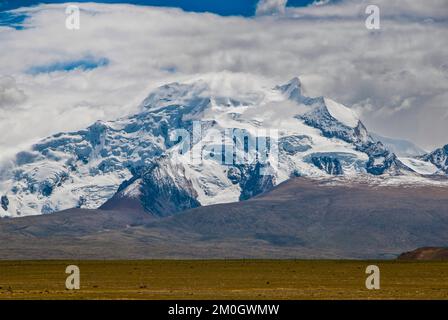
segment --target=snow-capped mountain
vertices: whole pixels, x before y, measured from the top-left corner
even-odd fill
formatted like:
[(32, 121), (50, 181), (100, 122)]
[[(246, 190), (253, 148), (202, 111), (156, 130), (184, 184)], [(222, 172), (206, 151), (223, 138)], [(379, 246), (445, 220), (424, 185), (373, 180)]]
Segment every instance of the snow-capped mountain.
[(415, 157), (423, 155), (427, 153), (426, 151), (410, 141), (402, 139), (398, 139), (382, 136), (378, 134), (370, 132), (371, 136), (375, 139), (382, 142), (390, 151), (394, 153), (399, 157)]
[(424, 161), (429, 162), (435, 166), (438, 170), (444, 173), (448, 174), (448, 145), (446, 145), (441, 148), (439, 148), (430, 153), (426, 154), (419, 158)]
[(400, 161), (404, 163), (408, 167), (419, 174), (425, 175), (440, 176), (444, 176), (448, 174), (448, 144), (443, 147), (435, 150), (429, 153), (414, 157), (399, 157)]
[[(14, 165), (0, 181), (1, 216), (19, 216), (50, 213), (74, 207), (98, 208), (114, 196), (136, 199), (144, 209), (157, 215), (167, 215), (193, 207), (244, 200), (267, 190), (293, 176), (305, 176), (323, 178), (333, 175), (348, 176), (406, 175), (415, 176), (418, 171), (407, 165), (381, 143), (372, 137), (352, 110), (330, 99), (321, 97), (311, 98), (303, 95), (301, 82), (297, 77), (285, 84), (272, 88), (264, 87), (254, 90), (229, 94), (202, 80), (185, 83), (171, 83), (154, 90), (141, 104), (139, 113), (113, 121), (100, 121), (81, 131), (56, 134), (40, 141), (29, 150), (18, 153)], [(425, 158), (418, 161), (426, 163), (434, 161)]]

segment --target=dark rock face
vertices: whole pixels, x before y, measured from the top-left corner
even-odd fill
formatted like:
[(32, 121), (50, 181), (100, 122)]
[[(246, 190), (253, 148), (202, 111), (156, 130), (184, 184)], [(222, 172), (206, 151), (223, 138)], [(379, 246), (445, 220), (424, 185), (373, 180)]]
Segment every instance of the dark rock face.
[[(161, 157), (152, 164), (128, 180), (122, 183), (114, 197), (100, 208), (111, 211), (116, 204), (118, 199), (121, 204), (127, 202), (132, 203), (133, 206), (141, 206), (142, 210), (160, 217), (164, 217), (177, 214), (183, 211), (202, 206), (197, 199), (198, 195), (194, 188), (192, 183), (185, 175), (185, 168), (180, 164), (173, 163), (166, 157)], [(239, 165), (228, 167), (227, 176), (234, 185), (238, 184), (241, 188), (241, 192), (239, 200), (246, 200), (255, 196), (266, 192), (275, 187), (275, 179), (274, 175), (269, 174), (270, 167), (258, 163), (250, 165)], [(128, 188), (138, 190), (137, 194), (131, 195), (125, 194)], [(175, 177), (172, 173), (176, 173)]]
[(16, 156), (16, 162), (18, 166), (24, 165), (30, 163), (31, 163), (36, 160), (39, 156), (39, 154), (37, 153), (26, 151), (21, 151), (23, 152), (19, 152)]
[(388, 170), (396, 171), (398, 174), (398, 169), (405, 169), (405, 166), (397, 159), (396, 155), (390, 152), (382, 143), (378, 141), (373, 143), (369, 141), (369, 142), (365, 144), (358, 147), (359, 150), (369, 155), (369, 159), (366, 165), (366, 169), (368, 173), (375, 175), (380, 175), (384, 173)]
[(438, 168), (443, 171), (443, 172), (448, 174), (448, 145), (445, 145), (444, 147), (437, 149), (432, 152), (421, 157), (422, 160), (431, 162), (433, 164)]
[(104, 137), (106, 132), (108, 128), (105, 124), (99, 121), (98, 121), (88, 128), (88, 131), (86, 135), (88, 140), (92, 145), (93, 146), (99, 145), (104, 141)]
[(252, 197), (265, 192), (273, 188), (275, 184), (274, 175), (264, 174), (262, 170), (269, 170), (269, 168), (264, 167), (262, 164), (258, 163), (256, 165), (248, 166), (244, 166), (240, 168), (242, 172), (240, 184), (241, 188), (241, 193), (239, 199), (241, 201), (246, 200)]
[(314, 110), (297, 117), (310, 126), (321, 130), (323, 136), (330, 138), (337, 138), (347, 142), (361, 144), (365, 142), (369, 139), (367, 132), (363, 124), (359, 122), (357, 127), (354, 128), (346, 126), (333, 117), (329, 112), (326, 106), (323, 98), (317, 98), (315, 103), (320, 104)]
[(314, 165), (320, 169), (323, 170), (329, 174), (334, 175), (341, 175), (343, 174), (343, 170), (342, 166), (340, 162), (337, 158), (333, 158), (328, 156), (324, 156), (320, 157), (312, 157), (311, 160)]
[(287, 83), (283, 85), (278, 86), (277, 85), (275, 89), (280, 91), (288, 97), (288, 99), (296, 101), (300, 101), (304, 98), (302, 95), (302, 85), (299, 78), (296, 77), (292, 79)]
[[(198, 200), (198, 195), (192, 183), (185, 175), (185, 167), (181, 164), (172, 163), (166, 155), (157, 159), (152, 165), (145, 167), (140, 173), (136, 173), (131, 179), (122, 183), (114, 197), (115, 198), (119, 197), (121, 202), (128, 201), (140, 203), (143, 210), (157, 216), (164, 217), (176, 214), (186, 210), (202, 206)], [(227, 171), (227, 176), (232, 183), (241, 187), (241, 192), (239, 200), (246, 200), (270, 190), (275, 186), (275, 175), (269, 174), (270, 166), (257, 163), (249, 165), (240, 165), (230, 166)], [(135, 184), (138, 184), (138, 194), (130, 196), (126, 195), (127, 188), (134, 189)], [(108, 202), (100, 208), (110, 210), (111, 204)]]
[[(331, 115), (328, 110), (323, 99), (317, 102), (322, 105), (312, 111), (298, 117), (308, 125), (319, 129), (325, 137), (332, 138), (337, 138), (355, 145), (356, 150), (366, 153), (369, 157), (366, 167), (367, 172), (374, 175), (380, 175), (388, 172), (395, 174), (399, 174), (400, 170), (410, 170), (398, 160), (395, 154), (391, 153), (381, 142), (375, 140), (369, 135), (367, 130), (360, 120), (357, 126), (353, 128), (345, 125), (340, 122)], [(328, 173), (328, 169), (332, 169), (333, 165), (328, 168), (319, 161), (313, 161), (313, 163), (320, 168), (324, 168)]]
[[(191, 183), (185, 176), (184, 171), (182, 175), (178, 175), (174, 179), (171, 175), (167, 173), (167, 168), (164, 168), (161, 163), (168, 163), (162, 160), (162, 162), (157, 162), (144, 173), (142, 177), (141, 192), (141, 201), (145, 210), (159, 216), (168, 216), (182, 211), (200, 206), (199, 200), (196, 200), (198, 196)], [(179, 171), (183, 170), (181, 167)]]
[(46, 197), (50, 196), (52, 194), (53, 190), (53, 186), (49, 183), (44, 183), (41, 188), (41, 194)]
[(230, 181), (234, 184), (238, 184), (241, 180), (241, 178), (242, 178), (240, 169), (234, 167), (230, 167), (227, 173), (227, 175)]
[(305, 135), (292, 135), (294, 136), (289, 136), (280, 138), (279, 141), (279, 149), (280, 149), (284, 151), (288, 154), (293, 155), (300, 152), (304, 152), (310, 149), (311, 149), (312, 139), (309, 137)]
[(39, 190), (38, 190), (44, 197), (48, 197), (52, 194), (54, 189), (63, 185), (65, 181), (69, 178), (67, 172), (59, 172), (58, 174), (42, 182), (39, 186)]
[(8, 210), (9, 202), (8, 196), (4, 195), (0, 198), (0, 204), (2, 208), (6, 211)]

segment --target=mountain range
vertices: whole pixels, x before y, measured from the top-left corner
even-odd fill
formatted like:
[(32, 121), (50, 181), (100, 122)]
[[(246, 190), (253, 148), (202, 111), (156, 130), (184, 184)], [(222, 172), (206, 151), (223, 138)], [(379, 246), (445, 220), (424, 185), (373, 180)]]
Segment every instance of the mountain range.
[(164, 85), (152, 91), (140, 104), (138, 113), (110, 121), (99, 121), (82, 130), (55, 134), (18, 153), (10, 164), (0, 169), (0, 217), (0, 230), (4, 246), (0, 247), (1, 257), (18, 258), (168, 258), (252, 257), (361, 258), (395, 257), (402, 252), (425, 246), (446, 246), (448, 241), (448, 145), (428, 153), (409, 142), (385, 138), (371, 133), (351, 109), (328, 98), (306, 96), (298, 77), (273, 87), (261, 85), (255, 89), (237, 88), (205, 79)]
[[(72, 208), (94, 209), (106, 205), (109, 199), (125, 198), (138, 199), (145, 210), (155, 215), (164, 216), (199, 206), (240, 201), (264, 192), (292, 177), (301, 176), (330, 180), (333, 176), (364, 177), (367, 181), (382, 175), (400, 177), (403, 182), (417, 179), (434, 184), (432, 176), (448, 174), (447, 146), (430, 153), (413, 157), (396, 155), (374, 135), (370, 133), (352, 110), (330, 99), (322, 97), (311, 98), (304, 95), (300, 79), (294, 78), (284, 85), (230, 94), (212, 86), (203, 80), (186, 83), (171, 83), (155, 89), (141, 104), (139, 113), (112, 121), (99, 121), (85, 129), (74, 132), (59, 133), (41, 140), (30, 149), (18, 153), (12, 165), (1, 170), (0, 190), (1, 200), (0, 216), (13, 217), (51, 213)], [(253, 145), (253, 159), (236, 163), (235, 158), (246, 151), (248, 143)], [(259, 145), (262, 138), (276, 146), (276, 150), (267, 150), (264, 162)], [(216, 133), (230, 130), (230, 143)], [(190, 135), (189, 141), (178, 142), (179, 135)], [(195, 130), (200, 132), (199, 137), (192, 137)], [(268, 137), (271, 131), (275, 131), (275, 137)]]
[(348, 182), (343, 176), (330, 181), (296, 177), (277, 185), (271, 190), (245, 201), (197, 207), (166, 217), (158, 217), (134, 206), (125, 206), (106, 209), (71, 209), (52, 214), (0, 220), (0, 256), (4, 259), (202, 259), (244, 258), (369, 259), (394, 259), (402, 253), (421, 247), (445, 247), (448, 242), (448, 189), (437, 185), (429, 186), (425, 184), (393, 185), (369, 184), (362, 180)]

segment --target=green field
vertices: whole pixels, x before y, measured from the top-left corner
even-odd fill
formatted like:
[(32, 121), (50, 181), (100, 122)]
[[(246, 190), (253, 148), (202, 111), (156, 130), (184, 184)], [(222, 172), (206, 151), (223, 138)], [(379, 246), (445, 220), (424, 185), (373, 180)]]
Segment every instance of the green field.
[[(353, 261), (283, 260), (205, 260), (201, 261), (167, 260), (150, 260), (146, 261), (0, 261), (0, 299), (448, 299), (448, 262)], [(81, 290), (65, 290), (65, 267), (71, 264), (79, 265), (81, 275)], [(371, 264), (379, 265), (381, 272), (381, 290), (366, 290), (365, 285), (365, 268)]]

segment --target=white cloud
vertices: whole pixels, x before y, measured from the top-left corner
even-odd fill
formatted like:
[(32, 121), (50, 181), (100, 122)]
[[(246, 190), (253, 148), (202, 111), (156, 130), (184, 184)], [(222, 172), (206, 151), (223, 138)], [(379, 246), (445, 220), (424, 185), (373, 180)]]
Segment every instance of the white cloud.
[(19, 88), (17, 86), (16, 82), (14, 78), (10, 76), (0, 76), (0, 110), (12, 109), (23, 103), (26, 99), (25, 93)]
[[(210, 14), (187, 13), (180, 10), (122, 5), (79, 4), (81, 10), (81, 28), (78, 32), (65, 29), (65, 5), (43, 5), (26, 10), (30, 18), (26, 21), (30, 28), (22, 30), (0, 27), (0, 76), (16, 79), (7, 96), (10, 102), (0, 108), (0, 154), (12, 153), (19, 146), (59, 131), (80, 129), (99, 119), (112, 119), (132, 113), (151, 88), (170, 81), (183, 81), (218, 72), (249, 74), (247, 78), (241, 77), (243, 83), (261, 76), (270, 79), (270, 84), (281, 83), (298, 74), (310, 95), (324, 95), (357, 109), (368, 128), (385, 135), (411, 139), (429, 149), (447, 142), (448, 129), (446, 125), (448, 81), (447, 63), (448, 49), (448, 16), (440, 0), (405, 2), (411, 5), (402, 9), (402, 16), (396, 1), (379, 1), (382, 14), (381, 30), (374, 32), (365, 29), (362, 4), (347, 1), (303, 8), (287, 8), (284, 16), (268, 16), (252, 18), (222, 17)], [(79, 60), (87, 56), (100, 59), (107, 58), (110, 64), (92, 70), (33, 74), (26, 73), (32, 67)], [(26, 100), (19, 97), (26, 94)]]
[(416, 19), (421, 21), (427, 19), (441, 20), (448, 18), (447, 0), (429, 0), (425, 1), (411, 0), (377, 0), (373, 1), (367, 0), (345, 0), (341, 1), (321, 0), (317, 0), (310, 6), (303, 8), (291, 8), (287, 10), (291, 13), (297, 13), (304, 17), (329, 18), (337, 18), (350, 19), (356, 17), (364, 16), (365, 8), (369, 5), (376, 5), (380, 8), (382, 18), (405, 19)]
[(284, 14), (286, 6), (287, 0), (260, 0), (257, 5), (256, 11), (256, 15), (261, 16), (259, 15), (263, 15)]
[(312, 4), (312, 6), (320, 6), (329, 4), (331, 0), (315, 0)]

